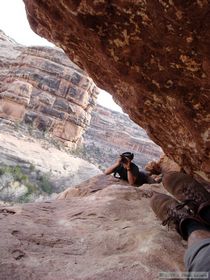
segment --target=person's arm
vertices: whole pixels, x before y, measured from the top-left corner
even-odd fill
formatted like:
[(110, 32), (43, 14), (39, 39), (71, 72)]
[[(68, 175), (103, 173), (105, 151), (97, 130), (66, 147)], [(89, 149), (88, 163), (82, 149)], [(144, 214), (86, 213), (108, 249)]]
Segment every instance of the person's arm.
[(128, 183), (131, 185), (134, 185), (136, 181), (137, 177), (138, 176), (136, 176), (132, 173), (131, 166), (131, 161), (128, 157), (127, 159), (127, 164), (126, 162), (125, 167), (127, 170)]
[(136, 181), (137, 177), (132, 174), (132, 170), (131, 169), (127, 169), (127, 171), (128, 181), (130, 185), (134, 185)]
[(105, 175), (109, 175), (114, 172), (115, 169), (119, 166), (121, 162), (121, 158), (119, 158), (115, 163), (104, 171), (104, 172)]

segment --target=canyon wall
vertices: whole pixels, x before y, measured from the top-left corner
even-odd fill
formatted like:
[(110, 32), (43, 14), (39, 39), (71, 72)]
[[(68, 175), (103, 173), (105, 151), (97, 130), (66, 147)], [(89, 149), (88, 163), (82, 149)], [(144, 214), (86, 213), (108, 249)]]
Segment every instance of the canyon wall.
[(146, 130), (152, 140), (161, 146), (166, 155), (177, 162), (188, 173), (193, 175), (197, 174), (210, 182), (210, 138), (209, 122), (210, 104), (210, 38), (209, 33), (210, 19), (209, 12), (210, 6), (209, 1), (203, 0), (184, 1), (154, 0), (135, 1), (131, 0), (119, 1), (54, 0), (46, 1), (24, 0), (27, 14), (31, 27), (35, 32), (53, 42), (64, 50), (74, 62), (87, 71), (98, 85), (112, 94), (117, 102), (134, 121)]
[(1, 30), (0, 32), (0, 118), (10, 120), (16, 123), (24, 122), (30, 126), (49, 133), (54, 137), (62, 141), (72, 148), (76, 148), (81, 139), (84, 130), (89, 124), (92, 110), (95, 105), (98, 90), (90, 77), (82, 70), (67, 58), (63, 51), (56, 48), (40, 47), (26, 47), (19, 44), (5, 35)]
[(113, 111), (104, 107), (97, 105), (92, 112), (90, 125), (84, 135), (84, 151), (89, 154), (90, 160), (98, 164), (101, 168), (105, 168), (114, 163), (121, 153), (128, 151), (133, 152), (135, 156), (134, 161), (139, 167), (143, 168), (148, 161), (155, 160), (159, 159), (160, 155), (162, 152), (161, 148), (149, 139), (145, 131), (140, 127), (132, 121), (131, 121), (127, 115), (119, 112)]

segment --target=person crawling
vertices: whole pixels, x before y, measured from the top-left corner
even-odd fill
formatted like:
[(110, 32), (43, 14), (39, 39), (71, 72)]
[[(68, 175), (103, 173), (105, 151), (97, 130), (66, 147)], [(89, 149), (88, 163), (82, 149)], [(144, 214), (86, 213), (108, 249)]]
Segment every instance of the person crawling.
[(137, 165), (132, 162), (133, 158), (134, 158), (134, 154), (130, 152), (123, 152), (117, 160), (113, 165), (106, 169), (104, 173), (107, 175), (114, 173), (114, 177), (127, 181), (130, 185), (135, 186), (140, 186), (146, 183), (148, 183), (148, 176), (143, 172), (139, 171), (139, 169)]

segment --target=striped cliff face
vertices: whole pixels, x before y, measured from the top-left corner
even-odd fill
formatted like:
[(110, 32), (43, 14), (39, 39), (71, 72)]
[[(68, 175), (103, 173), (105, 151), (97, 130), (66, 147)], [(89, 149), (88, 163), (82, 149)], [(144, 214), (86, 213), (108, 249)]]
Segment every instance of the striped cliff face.
[(99, 86), (112, 94), (130, 118), (144, 128), (152, 139), (159, 145), (170, 158), (174, 160), (189, 173), (194, 174), (196, 173), (210, 181), (209, 160), (209, 111), (210, 97), (209, 93), (210, 77), (210, 56), (209, 47), (210, 43), (209, 30), (210, 21), (208, 1), (154, 1), (150, 0), (140, 1), (127, 0), (123, 1), (86, 1), (52, 0), (46, 1), (24, 0), (29, 21), (33, 30), (58, 45), (79, 65), (89, 73)]
[(0, 118), (7, 119), (16, 122), (24, 122), (40, 130), (49, 132), (56, 138), (75, 148), (80, 141), (84, 130), (89, 125), (90, 119), (90, 114), (95, 104), (97, 93), (97, 89), (91, 78), (82, 70), (72, 62), (68, 58), (62, 51), (56, 48), (42, 47), (25, 47), (16, 43), (16, 42), (9, 38), (2, 32), (0, 32), (0, 49), (1, 53), (0, 60)]
[(151, 141), (144, 130), (132, 121), (131, 121), (127, 115), (119, 112), (113, 111), (99, 105), (97, 105), (92, 113), (90, 125), (87, 130), (84, 134), (84, 143), (85, 149), (90, 155), (94, 162), (103, 168), (107, 167), (113, 164), (119, 156), (121, 154), (126, 151), (134, 152), (134, 161), (142, 170), (148, 161), (160, 159), (159, 158), (162, 152), (161, 148)]

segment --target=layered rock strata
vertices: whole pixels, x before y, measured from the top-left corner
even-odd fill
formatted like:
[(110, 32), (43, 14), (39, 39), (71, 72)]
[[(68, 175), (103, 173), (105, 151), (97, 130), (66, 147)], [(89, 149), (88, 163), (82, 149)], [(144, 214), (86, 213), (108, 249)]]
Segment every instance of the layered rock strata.
[(41, 47), (25, 47), (16, 43), (16, 42), (9, 38), (2, 32), (0, 33), (0, 118), (12, 120), (17, 123), (24, 122), (31, 126), (40, 130), (50, 132), (53, 136), (66, 143), (74, 149), (80, 141), (82, 134), (90, 121), (90, 114), (95, 104), (96, 98), (98, 91), (91, 78), (82, 70), (67, 58), (65, 54), (60, 50), (55, 48)]
[(66, 280), (105, 280), (109, 279), (126, 280), (157, 279), (161, 271), (174, 271), (179, 272), (184, 271), (183, 256), (186, 246), (176, 232), (169, 231), (161, 226), (149, 206), (149, 201), (146, 190), (121, 184), (114, 177), (101, 175), (80, 186), (71, 189), (67, 199), (63, 198), (58, 200), (42, 203), (20, 205), (13, 207), (0, 207), (0, 226), (1, 230), (0, 249), (0, 278), (6, 280), (14, 280), (18, 279), (25, 280), (55, 280), (59, 279)]
[(79, 1), (55, 0), (46, 1), (24, 0), (29, 21), (33, 30), (59, 46), (68, 54), (70, 58), (87, 71), (98, 85), (112, 94), (116, 100), (136, 123), (143, 127), (154, 141), (163, 148), (164, 152), (188, 172), (192, 174), (196, 173), (210, 181), (209, 130), (210, 96), (209, 92), (210, 82), (210, 42), (209, 31), (210, 21), (209, 10), (210, 6), (209, 1), (203, 0), (183, 1), (153, 0), (137, 1), (128, 0), (122, 1), (89, 1), (83, 0)]
[(160, 147), (150, 140), (144, 130), (129, 119), (127, 115), (114, 111), (110, 110), (99, 105), (98, 104), (92, 112), (90, 125), (84, 135), (84, 151), (88, 154), (91, 161), (95, 162), (102, 168), (108, 167), (110, 165), (118, 158), (120, 154), (126, 151), (133, 152), (135, 156), (134, 159), (135, 163), (140, 167), (143, 168), (148, 161), (160, 159), (159, 158), (162, 151)]

